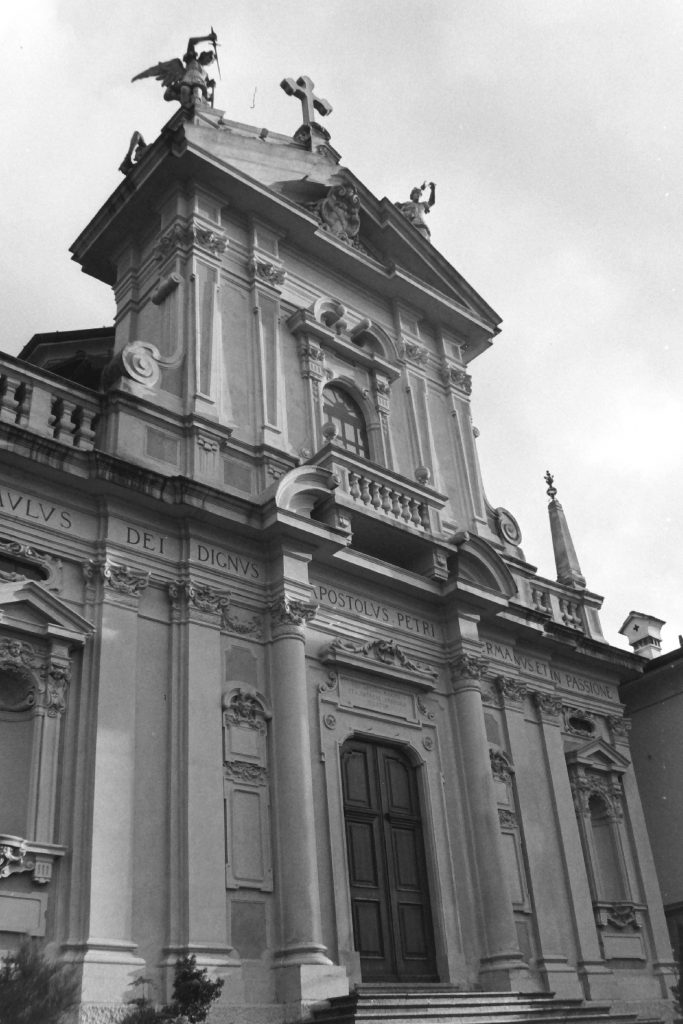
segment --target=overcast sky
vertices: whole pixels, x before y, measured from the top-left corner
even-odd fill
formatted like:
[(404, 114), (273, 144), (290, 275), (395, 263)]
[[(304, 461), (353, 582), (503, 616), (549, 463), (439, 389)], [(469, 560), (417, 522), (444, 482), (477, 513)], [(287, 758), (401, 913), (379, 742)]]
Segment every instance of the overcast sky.
[(665, 618), (664, 650), (676, 647), (683, 628), (683, 545), (676, 525), (683, 502), (681, 389), (683, 384), (683, 3), (679, 0), (219, 0), (190, 4), (176, 0), (64, 0), (29, 0), (3, 13), (5, 139), (0, 158), (1, 228), (0, 348), (15, 355), (34, 333), (109, 325), (115, 308), (108, 288), (85, 277), (67, 254), (70, 244), (121, 180), (117, 169), (136, 128), (151, 142), (175, 108), (152, 79), (131, 84), (132, 76), (157, 61), (183, 55), (188, 37), (217, 29), (222, 71), (215, 102), (230, 118), (289, 134), (300, 124), (300, 106), (278, 88), (282, 77), (308, 74), (334, 109), (326, 124), (343, 161), (376, 196), (399, 200), (424, 179), (437, 181), (437, 203), (431, 214), (432, 242), (504, 319), (494, 346), (473, 364), (473, 408), (485, 484), (490, 503), (508, 508), (520, 523), (526, 557), (545, 575), (554, 577), (543, 473), (551, 468), (589, 588), (605, 596), (603, 624), (608, 641), (626, 647), (617, 630), (631, 608)]

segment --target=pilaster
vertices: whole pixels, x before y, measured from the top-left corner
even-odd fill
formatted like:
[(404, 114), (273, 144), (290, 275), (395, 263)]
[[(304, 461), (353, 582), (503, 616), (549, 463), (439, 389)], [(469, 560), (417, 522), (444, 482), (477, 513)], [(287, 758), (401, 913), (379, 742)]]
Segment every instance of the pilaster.
[(282, 369), (282, 359), (280, 335), (280, 296), (286, 277), (286, 272), (278, 254), (278, 237), (263, 224), (254, 220), (251, 225), (252, 247), (248, 270), (251, 281), (254, 322), (256, 377), (260, 385), (257, 389), (258, 426), (262, 442), (283, 449), (286, 435), (286, 416), (285, 381)]
[(171, 777), (169, 781), (171, 868), (171, 883), (169, 887), (169, 941), (166, 961), (167, 973), (178, 955), (195, 954), (199, 965), (219, 970), (239, 966), (239, 959), (228, 942), (226, 917), (221, 668), (220, 632), (229, 609), (230, 595), (186, 578), (169, 585), (174, 651), (177, 661), (172, 687), (171, 730)]
[[(562, 916), (557, 911), (558, 900), (564, 900), (564, 879), (548, 869), (548, 865), (561, 862), (557, 829), (542, 819), (544, 804), (539, 802), (536, 786), (543, 783), (526, 771), (526, 780), (532, 785), (517, 784), (516, 793), (521, 819), (527, 829), (533, 830), (536, 839), (528, 847), (530, 882), (533, 890), (536, 928), (539, 946), (538, 965), (549, 989), (561, 997), (582, 998), (583, 994), (580, 980), (567, 955), (567, 936), (562, 935), (561, 924)], [(496, 683), (503, 700), (510, 753), (514, 762), (521, 765), (528, 760), (526, 753), (528, 746), (525, 718), (529, 696), (549, 728), (560, 723), (561, 701), (553, 695), (541, 693), (529, 693), (525, 684), (513, 677), (498, 676)]]
[(132, 982), (145, 968), (132, 936), (134, 861), (135, 727), (138, 652), (138, 603), (149, 582), (149, 574), (107, 559), (89, 561), (84, 567), (87, 602), (92, 606), (97, 625), (98, 647), (93, 666), (93, 677), (98, 679), (97, 707), (93, 725), (96, 735), (92, 773), (92, 842), (86, 938), (72, 958), (82, 961), (82, 997), (84, 1004), (116, 1003), (125, 999)]
[[(565, 758), (561, 729), (561, 702), (552, 694), (537, 692), (532, 697), (537, 710), (551, 793), (555, 831), (558, 836), (563, 866), (563, 887), (566, 894), (576, 949), (578, 976), (583, 987), (584, 997), (588, 999), (611, 999), (614, 994), (614, 977), (603, 961), (596, 930), (583, 850)], [(552, 970), (551, 959), (545, 969)]]

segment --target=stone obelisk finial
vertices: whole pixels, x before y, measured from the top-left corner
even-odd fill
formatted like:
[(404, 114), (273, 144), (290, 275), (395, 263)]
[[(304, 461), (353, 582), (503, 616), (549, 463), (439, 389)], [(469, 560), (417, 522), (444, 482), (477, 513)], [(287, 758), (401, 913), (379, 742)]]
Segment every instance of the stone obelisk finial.
[(554, 478), (548, 470), (545, 475), (545, 480), (548, 485), (547, 493), (551, 500), (548, 506), (553, 547), (558, 582), (578, 589), (585, 589), (586, 582), (581, 570), (562, 506), (556, 498), (557, 490), (554, 486)]

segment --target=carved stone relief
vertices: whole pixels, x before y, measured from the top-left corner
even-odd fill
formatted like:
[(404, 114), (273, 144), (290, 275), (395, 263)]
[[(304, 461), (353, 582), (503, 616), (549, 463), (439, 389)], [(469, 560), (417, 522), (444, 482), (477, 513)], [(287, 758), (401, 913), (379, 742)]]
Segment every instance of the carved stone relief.
[(457, 390), (468, 396), (472, 393), (472, 377), (465, 371), (445, 360), (442, 363), (441, 375), (443, 382), (448, 386)]
[(471, 679), (478, 680), (483, 679), (487, 672), (489, 663), (487, 659), (472, 653), (463, 652), (456, 657), (452, 663), (451, 669), (454, 680), (467, 679)]
[(513, 769), (509, 760), (503, 753), (492, 748), (489, 748), (489, 755), (492, 773), (495, 779), (501, 782), (508, 783), (511, 781), (513, 774)]
[(248, 263), (248, 270), (253, 279), (257, 281), (263, 282), (276, 288), (281, 288), (286, 279), (286, 272), (283, 267), (256, 256), (252, 256)]
[(187, 247), (195, 245), (214, 255), (220, 255), (227, 249), (228, 243), (227, 235), (199, 224), (194, 220), (189, 223), (176, 223), (159, 238), (157, 245), (157, 256), (159, 260), (165, 259), (174, 249)]
[(401, 350), (402, 357), (407, 360), (417, 364), (419, 366), (423, 367), (428, 363), (429, 353), (427, 348), (415, 342), (408, 341), (404, 341)]
[(226, 886), (230, 889), (248, 888), (269, 891), (272, 887), (272, 874), (270, 844), (270, 809), (267, 755), (267, 732), (271, 711), (263, 695), (245, 685), (235, 687), (223, 696), (223, 726), (224, 748), (223, 757), (226, 839)]
[(623, 817), (623, 791), (620, 781), (612, 773), (606, 774), (599, 770), (588, 768), (584, 766), (571, 766), (570, 771), (570, 784), (577, 814), (586, 817), (590, 817), (590, 800), (593, 795), (601, 798), (607, 808), (610, 819), (614, 821), (620, 821)]
[(376, 639), (363, 643), (356, 643), (338, 638), (330, 643), (320, 655), (323, 659), (337, 652), (355, 655), (370, 659), (375, 659), (385, 665), (394, 665), (412, 672), (419, 673), (431, 678), (436, 678), (439, 671), (410, 657), (399, 644), (394, 641), (389, 641)]
[(596, 731), (596, 716), (592, 713), (584, 709), (567, 705), (563, 705), (562, 709), (564, 722), (564, 729), (568, 734), (584, 738), (595, 735)]
[(172, 603), (176, 608), (183, 602), (200, 612), (218, 619), (222, 630), (244, 635), (253, 634), (256, 638), (262, 634), (261, 624), (257, 618), (244, 622), (235, 618), (230, 612), (232, 597), (229, 591), (219, 591), (205, 584), (199, 584), (187, 579), (182, 579), (169, 584), (169, 595)]
[(134, 569), (126, 565), (115, 562), (107, 558), (103, 561), (91, 559), (83, 565), (83, 571), (86, 582), (92, 584), (99, 580), (103, 583), (105, 587), (117, 593), (134, 597), (139, 597), (149, 584), (151, 573)]
[[(63, 564), (62, 560), (32, 546), (15, 541), (0, 539), (0, 559), (6, 560), (15, 566), (15, 571), (0, 571), (0, 582), (13, 582), (23, 579), (41, 577), (39, 581), (46, 589), (58, 593), (62, 587)], [(23, 572), (24, 564), (28, 572)]]
[(17, 712), (33, 709), (43, 709), (50, 718), (61, 715), (66, 708), (68, 687), (70, 682), (70, 660), (54, 653), (43, 660), (30, 643), (16, 639), (2, 638), (0, 642), (0, 709)]
[(501, 695), (506, 706), (523, 705), (527, 695), (527, 685), (521, 681), (513, 678), (500, 675), (495, 677), (494, 683)]
[(285, 597), (272, 604), (270, 609), (271, 619), (274, 627), (293, 625), (302, 626), (314, 618), (318, 608), (317, 603), (293, 599)]
[(311, 206), (311, 210), (318, 219), (324, 230), (350, 245), (362, 250), (359, 240), (360, 224), (360, 197), (352, 184), (346, 183), (333, 186), (329, 191), (326, 197)]
[(562, 704), (561, 699), (552, 694), (538, 691), (534, 691), (531, 696), (534, 704), (544, 718), (555, 719), (559, 718), (562, 710)]

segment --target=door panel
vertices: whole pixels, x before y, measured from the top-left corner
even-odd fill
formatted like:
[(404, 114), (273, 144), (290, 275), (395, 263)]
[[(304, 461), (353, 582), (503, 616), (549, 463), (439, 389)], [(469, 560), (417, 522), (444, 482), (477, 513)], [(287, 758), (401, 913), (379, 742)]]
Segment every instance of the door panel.
[(398, 748), (354, 739), (347, 741), (342, 750), (342, 776), (354, 936), (357, 951), (360, 955), (363, 981), (431, 981), (436, 979), (433, 936), (415, 769)]

